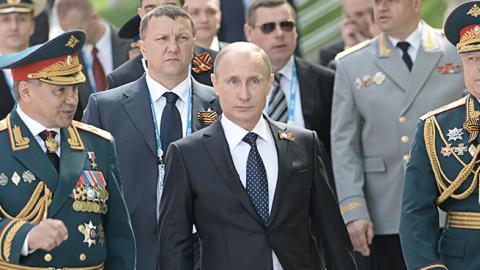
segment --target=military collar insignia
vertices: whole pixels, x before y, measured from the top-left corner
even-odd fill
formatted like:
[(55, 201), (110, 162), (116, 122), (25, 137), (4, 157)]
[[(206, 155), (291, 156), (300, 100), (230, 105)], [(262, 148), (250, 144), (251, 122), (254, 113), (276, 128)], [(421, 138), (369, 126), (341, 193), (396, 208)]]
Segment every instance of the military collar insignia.
[(12, 151), (17, 151), (24, 150), (29, 148), (30, 139), (28, 137), (24, 137), (21, 130), (19, 126), (16, 125), (12, 128), (10, 120), (10, 115), (6, 118), (7, 120), (7, 128), (8, 128), (11, 145)]
[(480, 112), (476, 111), (475, 110), (474, 102), (475, 102), (473, 98), (470, 96), (467, 100), (466, 105), (465, 103), (466, 108), (466, 112), (465, 121), (463, 125), (464, 129), (470, 134), (469, 138), (468, 143), (470, 143), (476, 139), (480, 130), (479, 123)]
[(455, 127), (456, 128), (450, 129), (448, 129), (448, 134), (447, 132), (448, 140), (449, 141), (455, 141), (459, 139), (460, 140), (462, 140), (462, 136), (464, 133), (462, 128), (459, 129)]
[(206, 111), (198, 111), (197, 114), (196, 114), (199, 121), (207, 125), (209, 125), (213, 123), (217, 120), (218, 120), (218, 113), (209, 107)]
[(278, 134), (280, 140), (287, 140), (291, 142), (294, 142), (295, 138), (293, 134), (294, 133), (283, 131), (279, 131)]
[(96, 244), (97, 232), (96, 233), (97, 226), (94, 226), (91, 220), (89, 223), (85, 223), (78, 226), (78, 230), (83, 234), (84, 238), (83, 243), (87, 243), (89, 248), (93, 245), (95, 245)]
[(436, 50), (438, 47), (434, 34), (434, 30), (429, 26), (423, 22), (421, 23), (423, 28), (422, 33), (422, 45), (425, 51), (429, 51)]
[(194, 56), (192, 61), (193, 63), (192, 67), (192, 71), (196, 73), (200, 73), (208, 71), (212, 69), (213, 67), (213, 63), (212, 58), (210, 54), (206, 52), (203, 53), (199, 55)]
[(459, 73), (463, 71), (463, 66), (461, 65), (455, 65), (452, 63), (448, 63), (444, 65), (437, 66), (437, 71), (441, 74), (454, 74)]
[(68, 133), (69, 137), (68, 137), (67, 141), (70, 146), (72, 150), (78, 151), (82, 151), (85, 150), (83, 142), (75, 126), (72, 125), (68, 127)]
[(387, 45), (387, 38), (386, 34), (381, 34), (379, 38), (379, 49), (378, 53), (380, 58), (385, 58), (390, 56), (391, 54), (391, 50)]

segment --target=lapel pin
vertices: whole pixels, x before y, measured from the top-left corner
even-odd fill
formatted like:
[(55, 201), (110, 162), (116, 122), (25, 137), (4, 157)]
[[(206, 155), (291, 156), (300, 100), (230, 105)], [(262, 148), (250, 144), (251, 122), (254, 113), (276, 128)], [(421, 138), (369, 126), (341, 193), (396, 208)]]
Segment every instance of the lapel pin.
[(36, 179), (34, 175), (31, 171), (27, 170), (28, 171), (25, 171), (22, 175), (23, 180), (26, 182), (31, 183), (36, 180)]
[(95, 170), (97, 168), (97, 164), (95, 162), (96, 157), (94, 152), (88, 152), (87, 155), (88, 153), (88, 158), (89, 158), (92, 169)]
[(279, 138), (282, 140), (287, 140), (291, 142), (293, 142), (295, 138), (294, 137), (293, 133), (289, 132), (281, 131), (279, 131)]
[(197, 117), (199, 121), (207, 125), (209, 125), (215, 122), (218, 118), (218, 113), (209, 107), (206, 111), (198, 111), (197, 113)]
[(1, 173), (0, 176), (0, 186), (6, 186), (8, 182), (8, 178), (5, 173)]
[(200, 73), (211, 70), (213, 66), (213, 62), (211, 56), (206, 52), (203, 53), (199, 55), (195, 55), (192, 60), (193, 64), (192, 67), (192, 71), (196, 73)]
[(11, 179), (13, 183), (14, 183), (17, 187), (20, 181), (20, 177), (17, 172), (14, 172), (14, 173)]

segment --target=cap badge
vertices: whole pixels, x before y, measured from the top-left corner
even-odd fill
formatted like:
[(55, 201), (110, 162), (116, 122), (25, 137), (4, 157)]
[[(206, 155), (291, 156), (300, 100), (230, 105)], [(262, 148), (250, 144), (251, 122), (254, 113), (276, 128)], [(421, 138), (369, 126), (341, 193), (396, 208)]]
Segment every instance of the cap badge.
[(71, 35), (69, 39), (65, 45), (66, 46), (71, 48), (75, 48), (76, 45), (80, 42), (75, 36)]
[(474, 4), (467, 13), (467, 15), (470, 15), (476, 18), (476, 17), (480, 16), (480, 6), (479, 8), (477, 4)]

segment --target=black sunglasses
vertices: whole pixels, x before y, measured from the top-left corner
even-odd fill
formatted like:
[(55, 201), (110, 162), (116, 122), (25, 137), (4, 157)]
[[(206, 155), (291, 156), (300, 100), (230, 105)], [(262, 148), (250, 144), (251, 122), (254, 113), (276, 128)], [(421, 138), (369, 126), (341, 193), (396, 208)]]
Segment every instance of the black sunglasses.
[[(268, 22), (258, 26), (263, 34), (269, 34), (276, 30), (277, 23), (273, 22)], [(278, 24), (282, 30), (282, 31), (287, 32), (291, 32), (294, 28), (295, 26), (295, 22), (293, 21), (282, 21), (278, 23)]]

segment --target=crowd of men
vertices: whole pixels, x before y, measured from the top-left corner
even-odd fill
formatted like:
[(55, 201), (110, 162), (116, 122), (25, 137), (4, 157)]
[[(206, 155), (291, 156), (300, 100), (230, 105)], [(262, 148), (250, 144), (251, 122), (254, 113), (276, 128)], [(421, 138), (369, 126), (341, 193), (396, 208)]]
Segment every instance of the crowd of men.
[[(0, 270), (108, 270), (233, 269), (314, 270), (479, 269), (480, 227), (479, 175), (480, 131), (480, 0), (460, 4), (450, 12), (443, 30), (434, 28), (420, 18), (422, 0), (342, 0), (341, 41), (319, 51), (319, 64), (307, 61), (298, 55), (297, 13), (293, 2), (285, 0), (224, 1), (220, 0), (140, 0), (136, 15), (126, 19), (120, 31), (102, 19), (90, 0), (0, 0), (0, 102)], [(47, 28), (36, 20), (40, 14), (53, 14), (62, 33), (33, 46)]]

